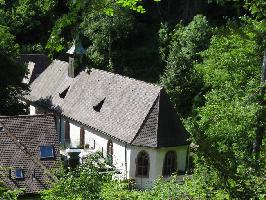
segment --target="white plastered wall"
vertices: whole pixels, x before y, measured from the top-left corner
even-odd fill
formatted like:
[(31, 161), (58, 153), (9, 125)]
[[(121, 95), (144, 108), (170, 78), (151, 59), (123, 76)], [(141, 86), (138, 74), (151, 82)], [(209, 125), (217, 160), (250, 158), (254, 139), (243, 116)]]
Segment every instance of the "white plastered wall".
[(126, 174), (126, 159), (125, 157), (126, 153), (125, 144), (106, 135), (102, 133), (91, 128), (85, 126), (75, 121), (61, 117), (61, 124), (60, 121), (60, 117), (58, 117), (58, 121), (61, 125), (61, 131), (60, 136), (61, 140), (61, 144), (64, 144), (65, 132), (65, 122), (69, 120), (70, 128), (70, 138), (71, 148), (79, 148), (80, 144), (80, 128), (84, 126), (85, 134), (85, 146), (88, 147), (84, 150), (81, 150), (82, 153), (85, 153), (82, 151), (92, 151), (94, 152), (99, 151), (103, 152), (103, 155), (106, 156), (107, 150), (107, 146), (108, 140), (112, 140), (113, 144), (113, 164), (121, 173), (118, 178), (125, 178)]
[(36, 114), (36, 110), (34, 106), (32, 105), (30, 105), (30, 110), (29, 108), (30, 112), (30, 115), (35, 115)]
[[(165, 148), (152, 148), (142, 147), (130, 146), (129, 149), (131, 153), (130, 158), (130, 167), (128, 167), (129, 171), (129, 178), (135, 179), (137, 186), (141, 188), (148, 188), (153, 186), (155, 180), (162, 176), (163, 167), (164, 159), (165, 155), (168, 151), (173, 150), (176, 152), (177, 158), (177, 169), (183, 171), (187, 170), (186, 169), (187, 153), (188, 146), (186, 145), (184, 146), (173, 147)], [(148, 178), (136, 177), (136, 159), (139, 152), (145, 150), (149, 155), (150, 163), (149, 176)]]

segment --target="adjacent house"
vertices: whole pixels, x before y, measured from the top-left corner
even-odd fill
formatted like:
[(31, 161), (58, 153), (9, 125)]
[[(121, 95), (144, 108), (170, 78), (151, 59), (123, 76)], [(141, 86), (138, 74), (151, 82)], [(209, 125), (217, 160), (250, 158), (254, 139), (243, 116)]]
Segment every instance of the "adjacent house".
[(134, 179), (139, 187), (148, 187), (152, 185), (155, 179), (161, 176), (167, 177), (176, 172), (185, 172), (188, 166), (188, 152), (189, 148), (188, 137), (188, 133), (184, 128), (175, 111), (167, 95), (162, 87), (116, 74), (96, 69), (92, 69), (88, 71), (75, 72), (80, 66), (82, 59), (79, 55), (83, 54), (83, 49), (74, 45), (68, 52), (70, 55), (69, 62), (55, 60), (31, 84), (31, 93), (24, 98), (30, 105), (30, 115), (52, 112), (56, 114), (57, 131), (62, 149), (61, 153), (70, 166), (74, 166), (83, 160), (89, 153), (99, 150), (107, 160), (110, 165), (114, 167), (120, 173), (119, 178)]
[(23, 81), (25, 83), (31, 84), (49, 65), (51, 63), (49, 59), (46, 55), (42, 54), (21, 54), (18, 60), (18, 62), (22, 63), (27, 65), (27, 73)]
[(27, 193), (35, 193), (50, 186), (50, 184), (56, 180), (56, 177), (50, 171), (60, 165), (60, 155), (58, 138), (56, 132), (55, 119), (54, 115), (49, 114), (47, 115), (40, 115), (14, 116), (0, 117), (0, 181), (4, 183), (9, 189), (23, 189)]

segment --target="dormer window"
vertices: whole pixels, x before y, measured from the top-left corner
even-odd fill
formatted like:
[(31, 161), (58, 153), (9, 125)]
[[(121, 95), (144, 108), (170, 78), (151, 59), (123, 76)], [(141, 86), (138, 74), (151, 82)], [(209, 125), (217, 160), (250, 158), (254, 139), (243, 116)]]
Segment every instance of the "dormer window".
[(36, 180), (36, 173), (35, 169), (33, 170), (32, 179), (33, 181)]
[(100, 112), (101, 109), (105, 100), (105, 97), (104, 99), (97, 104), (98, 105), (93, 106), (93, 108), (96, 112)]
[(85, 132), (84, 127), (81, 127), (80, 130), (80, 148), (83, 149), (85, 144)]
[(56, 157), (54, 155), (54, 149), (52, 145), (47, 145), (45, 146), (40, 146), (40, 158), (43, 159), (48, 159)]
[(0, 132), (4, 132), (4, 128), (1, 124), (0, 127)]
[(15, 171), (15, 178), (18, 179), (23, 179), (24, 177), (23, 170), (19, 168), (18, 167)]
[(64, 99), (70, 87), (69, 85), (63, 92), (59, 93), (60, 98), (63, 98)]

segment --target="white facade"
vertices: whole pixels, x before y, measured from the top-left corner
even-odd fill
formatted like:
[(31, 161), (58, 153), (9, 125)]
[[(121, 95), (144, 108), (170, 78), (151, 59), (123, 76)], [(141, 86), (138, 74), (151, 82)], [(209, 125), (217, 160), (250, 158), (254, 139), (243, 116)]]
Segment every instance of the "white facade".
[[(117, 170), (121, 172), (118, 178), (129, 179), (134, 179), (137, 185), (141, 188), (147, 188), (152, 186), (155, 180), (162, 176), (163, 168), (164, 161), (166, 153), (171, 150), (176, 153), (177, 166), (177, 170), (186, 171), (187, 167), (187, 157), (188, 145), (180, 146), (176, 147), (162, 148), (155, 148), (143, 147), (128, 145), (125, 143), (84, 125), (73, 120), (68, 119), (62, 116), (57, 116), (56, 118), (57, 130), (59, 137), (62, 150), (61, 151), (62, 154), (67, 155), (67, 150), (65, 149), (69, 147), (75, 149), (76, 149), (80, 152), (79, 157), (85, 157), (88, 153), (92, 152), (101, 151), (105, 157), (106, 156), (107, 148), (107, 144), (110, 139), (113, 144), (113, 164)], [(136, 176), (136, 160), (139, 152), (146, 151), (149, 156), (149, 175), (145, 178)], [(66, 147), (65, 144), (65, 124), (68, 120), (70, 127), (70, 146)], [(85, 145), (85, 149), (80, 149), (80, 129), (83, 127), (85, 131), (85, 137), (84, 141)], [(38, 109), (32, 105), (30, 107), (30, 114), (39, 114), (42, 112), (46, 112), (42, 109)]]

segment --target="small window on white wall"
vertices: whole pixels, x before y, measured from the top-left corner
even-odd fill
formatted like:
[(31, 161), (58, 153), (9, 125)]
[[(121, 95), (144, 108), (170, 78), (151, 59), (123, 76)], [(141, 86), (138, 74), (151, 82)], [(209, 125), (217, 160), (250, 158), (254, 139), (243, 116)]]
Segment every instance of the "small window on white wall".
[(177, 171), (177, 167), (176, 152), (174, 151), (168, 151), (165, 156), (164, 160), (163, 169), (163, 175), (164, 177), (168, 177), (170, 176)]
[(69, 121), (65, 121), (65, 141), (68, 142), (70, 141), (70, 126)]
[(83, 149), (85, 144), (85, 132), (84, 127), (81, 127), (80, 130), (80, 148)]
[(113, 144), (112, 140), (108, 140), (107, 147), (107, 163), (110, 165), (114, 164), (113, 163)]
[(146, 151), (142, 151), (138, 153), (136, 163), (136, 176), (139, 177), (148, 178), (149, 176), (149, 169), (150, 165), (149, 156), (147, 152)]

